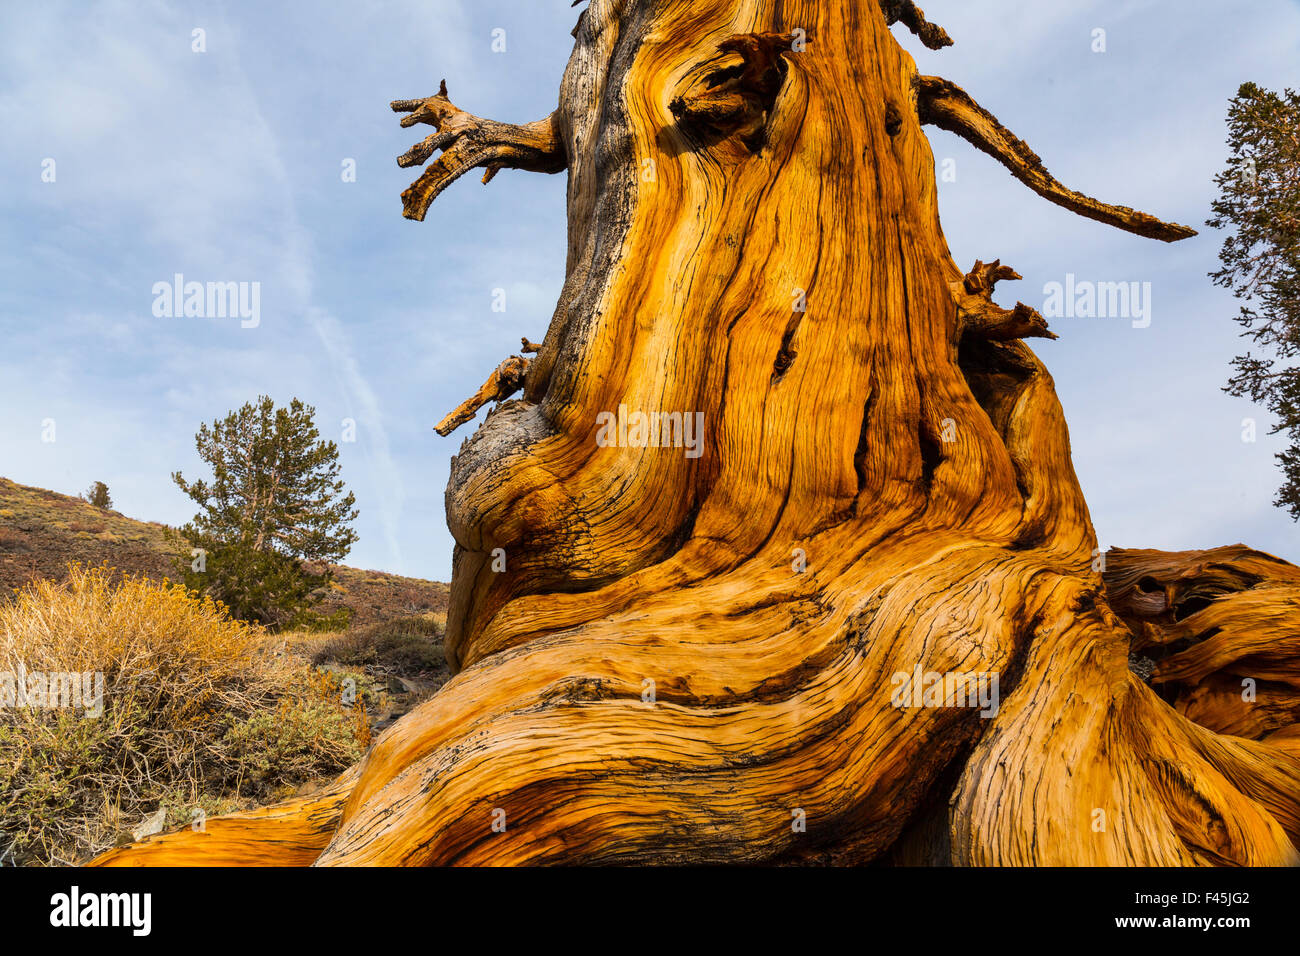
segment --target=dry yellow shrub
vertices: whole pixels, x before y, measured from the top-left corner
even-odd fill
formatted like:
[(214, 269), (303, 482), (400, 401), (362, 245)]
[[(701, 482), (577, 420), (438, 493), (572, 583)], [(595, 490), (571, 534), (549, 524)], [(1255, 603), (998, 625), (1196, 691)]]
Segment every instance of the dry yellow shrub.
[(265, 798), (310, 777), (341, 770), (359, 758), (370, 736), (363, 708), (345, 705), (341, 678), (311, 670), (262, 629), (231, 619), (221, 605), (174, 584), (73, 565), (65, 582), (40, 581), (26, 586), (0, 607), (0, 852), (26, 862), (70, 862), (113, 845), (148, 815), (167, 809), (169, 822), (181, 824), (232, 801)]

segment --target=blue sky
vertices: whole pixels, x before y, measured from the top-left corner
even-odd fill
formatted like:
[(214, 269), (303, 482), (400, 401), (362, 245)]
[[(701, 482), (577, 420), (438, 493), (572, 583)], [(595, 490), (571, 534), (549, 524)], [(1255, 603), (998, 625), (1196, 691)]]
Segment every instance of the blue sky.
[[(341, 439), (343, 419), (356, 420), (356, 442), (340, 444), (344, 475), (362, 511), (350, 565), (447, 580), (452, 544), (442, 512), (449, 459), (473, 426), (439, 439), (431, 425), (475, 389), (521, 338), (542, 339), (564, 276), (564, 177), (504, 171), (486, 188), (470, 175), (442, 195), (421, 225), (401, 219), (399, 194), (416, 175), (393, 160), (429, 130), (400, 130), (387, 101), (433, 94), (443, 76), (458, 106), (502, 121), (531, 121), (553, 110), (577, 15), (566, 0), (286, 3), (105, 2), (8, 4), (0, 12), (0, 208), (0, 410), (0, 476), (72, 494), (104, 479), (123, 514), (179, 525), (194, 511), (168, 474), (200, 475), (192, 438), (198, 426), (261, 394), (313, 403), (324, 436)], [(922, 70), (955, 80), (1033, 147), (1067, 186), (1203, 230), (1176, 246), (1145, 240), (1075, 217), (1037, 197), (960, 139), (931, 130), (936, 163), (952, 158), (955, 180), (939, 184), (944, 228), (959, 265), (1000, 257), (1026, 278), (999, 286), (998, 299), (1042, 307), (1046, 283), (1078, 280), (1151, 282), (1151, 326), (1135, 329), (1127, 318), (1053, 319), (1060, 341), (1032, 343), (1053, 373), (1071, 430), (1074, 458), (1103, 545), (1185, 548), (1243, 542), (1300, 561), (1296, 524), (1271, 504), (1279, 479), (1265, 412), (1219, 391), (1239, 350), (1234, 300), (1209, 282), (1221, 237), (1202, 227), (1222, 162), (1226, 102), (1245, 79), (1271, 87), (1300, 86), (1300, 6), (1292, 0), (1261, 0), (1243, 16), (1212, 2), (927, 2), (927, 15), (947, 28), (957, 45), (934, 53), (900, 33)], [(190, 280), (260, 282), (262, 322), (254, 329), (232, 319), (154, 317), (152, 285), (178, 273)], [(1258, 420), (1258, 442), (1242, 442), (1242, 420)], [(493, 30), (505, 29), (506, 52), (492, 52)], [(194, 29), (205, 30), (206, 52), (192, 52)], [(506, 290), (506, 312), (492, 310), (494, 289)], [(1095, 29), (1105, 29), (1106, 52), (1093, 52)], [(44, 420), (55, 420), (55, 441), (42, 441)], [(55, 182), (41, 181), (47, 158), (54, 160)], [(355, 159), (355, 183), (340, 174)]]

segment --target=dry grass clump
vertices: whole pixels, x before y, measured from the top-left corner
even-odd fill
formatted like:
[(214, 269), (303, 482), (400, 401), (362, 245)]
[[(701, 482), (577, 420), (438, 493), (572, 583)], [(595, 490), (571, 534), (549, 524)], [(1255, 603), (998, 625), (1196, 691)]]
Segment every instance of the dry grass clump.
[[(282, 653), (280, 643), (258, 628), (231, 619), (221, 606), (178, 585), (74, 565), (62, 584), (43, 580), (28, 585), (0, 607), (0, 852), (26, 863), (71, 863), (124, 841), (142, 821), (164, 809), (170, 827), (243, 803), (275, 799), (306, 779), (340, 771), (358, 759), (370, 739), (365, 708), (345, 706), (340, 679)], [(42, 674), (91, 675), (79, 685), (90, 690), (102, 674), (102, 707), (83, 699), (78, 707), (50, 706), (17, 690), (23, 680), (40, 690)]]
[(316, 664), (333, 663), (368, 668), (379, 671), (406, 674), (446, 670), (446, 660), (443, 650), (445, 615), (428, 613), (374, 623), (339, 633), (318, 644), (312, 659)]

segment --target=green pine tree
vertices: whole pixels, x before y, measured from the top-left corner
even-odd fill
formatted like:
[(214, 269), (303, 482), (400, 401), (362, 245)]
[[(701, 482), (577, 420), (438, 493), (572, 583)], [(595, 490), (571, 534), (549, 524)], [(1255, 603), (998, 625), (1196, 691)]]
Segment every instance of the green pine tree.
[(95, 507), (107, 510), (112, 508), (112, 501), (107, 484), (101, 481), (94, 481), (83, 497), (86, 501)]
[(1291, 444), (1278, 456), (1285, 477), (1275, 502), (1300, 520), (1300, 369), (1293, 362), (1300, 350), (1300, 96), (1290, 88), (1280, 95), (1246, 82), (1231, 101), (1228, 114), (1229, 158), (1226, 168), (1214, 179), (1221, 193), (1213, 205), (1209, 226), (1236, 230), (1225, 238), (1220, 253), (1220, 270), (1210, 274), (1216, 284), (1231, 290), (1243, 303), (1236, 321), (1243, 326), (1242, 335), (1261, 351), (1234, 358), (1235, 373), (1224, 390), (1263, 405), (1277, 418), (1273, 433), (1286, 432)]
[(321, 617), (314, 609), (333, 578), (328, 563), (343, 560), (359, 536), (348, 526), (355, 519), (354, 498), (339, 477), (338, 446), (321, 440), (314, 421), (315, 409), (294, 398), (288, 408), (276, 408), (271, 398), (262, 396), (220, 420), (201, 427), (195, 438), (199, 455), (212, 469), (212, 478), (188, 483), (178, 471), (172, 479), (202, 510), (179, 532), (193, 550), (179, 562), (186, 586), (205, 591), (228, 606), (234, 616), (276, 628), (342, 623)]

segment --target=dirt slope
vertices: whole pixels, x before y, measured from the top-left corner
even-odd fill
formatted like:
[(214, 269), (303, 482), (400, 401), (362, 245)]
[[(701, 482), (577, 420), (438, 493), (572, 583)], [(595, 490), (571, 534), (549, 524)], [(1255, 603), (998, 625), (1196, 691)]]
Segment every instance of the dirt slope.
[[(173, 545), (165, 536), (165, 525), (131, 519), (116, 511), (97, 508), (80, 498), (20, 484), (0, 477), (0, 598), (31, 580), (43, 577), (63, 579), (69, 561), (97, 565), (104, 562), (124, 572), (143, 574), (156, 579), (174, 576)], [(336, 590), (325, 602), (327, 610), (342, 606), (352, 607), (354, 627), (429, 612), (446, 612), (448, 595), (447, 584), (336, 565)]]

